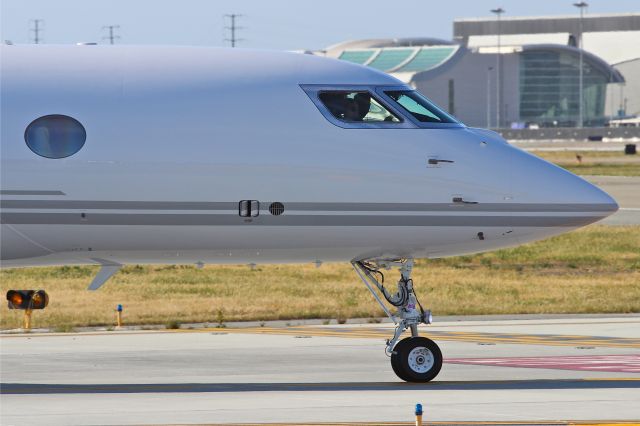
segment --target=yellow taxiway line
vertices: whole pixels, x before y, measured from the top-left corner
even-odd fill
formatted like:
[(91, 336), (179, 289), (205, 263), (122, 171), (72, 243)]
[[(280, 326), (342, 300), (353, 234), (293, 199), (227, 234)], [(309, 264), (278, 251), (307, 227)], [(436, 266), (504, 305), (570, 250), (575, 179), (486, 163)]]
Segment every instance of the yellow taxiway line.
[[(511, 334), (497, 333), (460, 332), (448, 331), (426, 331), (422, 330), (421, 334), (434, 340), (457, 341), (465, 341), (479, 343), (498, 344), (496, 343), (565, 346), (588, 346), (626, 348), (640, 349), (640, 339), (607, 337), (552, 335)], [(376, 338), (385, 339), (390, 337), (391, 330), (351, 328), (338, 329), (334, 328), (304, 327), (275, 328), (261, 327), (253, 327), (251, 328), (216, 328), (181, 330), (171, 330), (175, 332), (208, 332), (254, 334), (290, 335), (305, 337), (335, 337), (358, 338)]]
[[(640, 421), (609, 421), (605, 422), (599, 421), (554, 421), (550, 422), (544, 421), (522, 421), (516, 422), (498, 421), (494, 422), (478, 421), (464, 421), (436, 422), (423, 420), (423, 426), (452, 426), (456, 425), (465, 426), (484, 426), (488, 425), (505, 426), (526, 426), (530, 425), (549, 426), (621, 426), (640, 425)], [(320, 426), (404, 426), (415, 425), (415, 422), (330, 422), (324, 423), (244, 423), (224, 424), (221, 426)]]
[[(603, 347), (640, 349), (640, 338), (630, 338), (570, 335), (502, 333), (474, 332), (461, 331), (421, 330), (423, 335), (437, 341), (459, 341), (483, 344), (526, 344), (531, 345)], [(159, 333), (183, 333), (260, 334), (279, 335), (301, 337), (331, 337), (388, 339), (392, 333), (392, 328), (335, 327), (297, 326), (284, 328), (262, 327), (234, 328), (204, 328), (165, 330), (140, 330), (103, 332), (54, 333), (2, 334), (0, 338), (83, 335), (134, 334)]]

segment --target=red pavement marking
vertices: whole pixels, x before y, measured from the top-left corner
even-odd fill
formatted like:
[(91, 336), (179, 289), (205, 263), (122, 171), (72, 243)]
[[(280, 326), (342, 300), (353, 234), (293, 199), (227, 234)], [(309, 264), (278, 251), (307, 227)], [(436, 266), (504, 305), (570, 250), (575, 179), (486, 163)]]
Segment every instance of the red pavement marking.
[(445, 363), (477, 365), (498, 366), (528, 368), (562, 369), (567, 370), (595, 371), (614, 372), (640, 373), (640, 355), (604, 355), (602, 356), (570, 356), (548, 357), (524, 357), (502, 358), (467, 358), (445, 359)]

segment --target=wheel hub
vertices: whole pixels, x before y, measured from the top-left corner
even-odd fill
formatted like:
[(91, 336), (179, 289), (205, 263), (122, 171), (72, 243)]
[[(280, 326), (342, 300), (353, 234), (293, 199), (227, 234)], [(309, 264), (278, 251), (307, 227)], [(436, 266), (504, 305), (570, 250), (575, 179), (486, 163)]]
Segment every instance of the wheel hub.
[(433, 355), (430, 350), (425, 347), (417, 347), (410, 351), (408, 358), (408, 364), (411, 369), (415, 372), (420, 373), (425, 373), (429, 371), (434, 365), (434, 359)]

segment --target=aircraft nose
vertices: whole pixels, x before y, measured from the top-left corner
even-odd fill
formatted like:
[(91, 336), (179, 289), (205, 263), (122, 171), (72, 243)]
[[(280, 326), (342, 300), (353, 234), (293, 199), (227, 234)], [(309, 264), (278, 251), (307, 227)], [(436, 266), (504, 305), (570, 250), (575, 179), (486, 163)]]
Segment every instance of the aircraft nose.
[(578, 176), (562, 169), (563, 174), (562, 181), (565, 181), (564, 188), (562, 193), (568, 202), (565, 208), (572, 213), (563, 213), (567, 218), (567, 222), (562, 219), (558, 220), (558, 226), (563, 226), (567, 223), (573, 222), (576, 226), (583, 226), (597, 222), (615, 213), (619, 208), (618, 203), (607, 193), (595, 185)]
[(616, 212), (619, 208), (619, 206), (615, 199), (603, 190), (597, 186), (580, 177), (569, 172), (565, 172), (565, 179), (570, 180), (569, 184), (576, 193), (577, 201), (576, 199), (577, 204), (584, 204), (585, 208), (596, 207), (600, 210), (607, 213), (607, 216)]
[(540, 211), (546, 211), (553, 215), (554, 219), (549, 218), (549, 225), (557, 227), (572, 227), (583, 226), (604, 219), (617, 211), (619, 207), (616, 201), (608, 194), (597, 186), (570, 172), (536, 157), (527, 155), (524, 161), (518, 163), (524, 173), (520, 174), (519, 185), (522, 191), (521, 195), (531, 203), (539, 206)]
[(581, 205), (586, 209), (595, 206), (611, 214), (618, 210), (618, 203), (608, 193), (581, 177), (554, 165), (549, 164), (547, 170), (548, 178), (554, 182), (548, 182), (549, 188), (555, 188), (560, 196), (567, 202), (572, 204)]

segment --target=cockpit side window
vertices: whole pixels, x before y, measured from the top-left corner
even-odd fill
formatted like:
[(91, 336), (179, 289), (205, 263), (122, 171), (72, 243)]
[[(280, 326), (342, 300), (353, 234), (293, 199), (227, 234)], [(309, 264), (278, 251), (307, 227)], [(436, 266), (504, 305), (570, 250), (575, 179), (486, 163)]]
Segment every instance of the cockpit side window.
[(385, 91), (384, 93), (400, 105), (400, 107), (408, 112), (419, 121), (425, 123), (459, 123), (457, 120), (441, 110), (434, 105), (417, 91), (405, 90), (400, 91)]
[(323, 91), (318, 94), (320, 100), (333, 116), (337, 119), (347, 123), (373, 123), (377, 122), (400, 123), (402, 120), (390, 111), (378, 100), (367, 91)]

